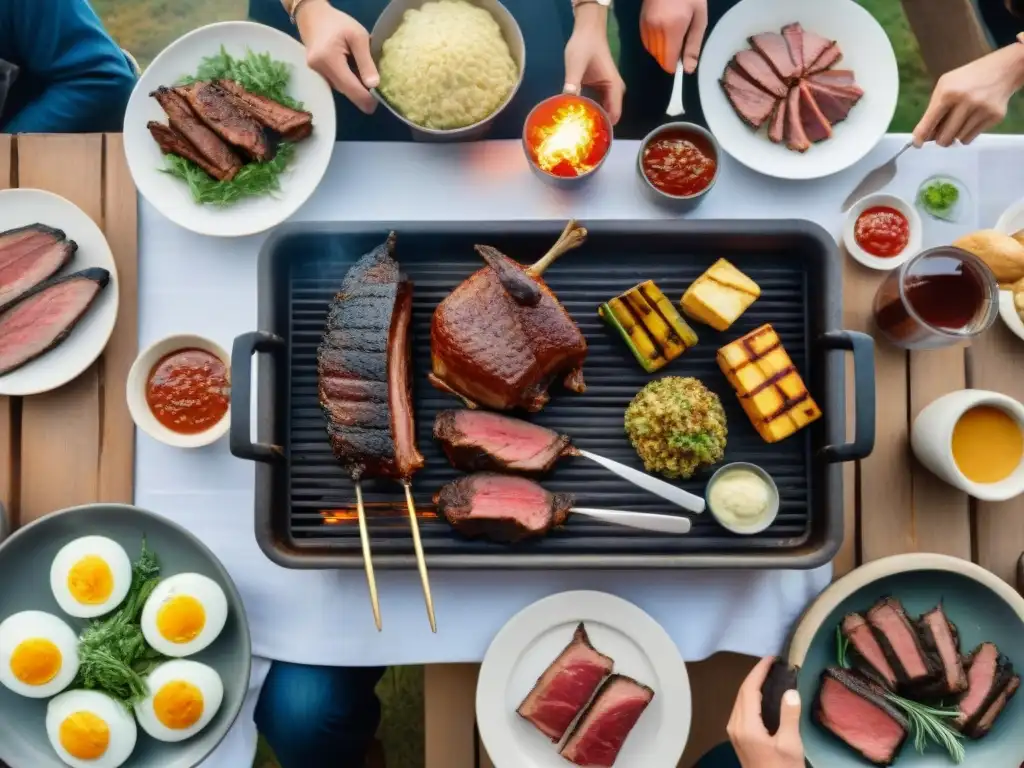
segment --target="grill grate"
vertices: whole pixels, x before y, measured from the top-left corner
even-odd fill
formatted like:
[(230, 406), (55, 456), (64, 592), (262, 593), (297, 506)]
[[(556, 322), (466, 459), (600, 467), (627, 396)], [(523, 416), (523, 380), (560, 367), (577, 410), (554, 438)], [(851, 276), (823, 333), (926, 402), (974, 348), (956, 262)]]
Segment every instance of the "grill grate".
[[(767, 321), (772, 323), (821, 406), (826, 406), (812, 368), (811, 320), (825, 299), (809, 288), (823, 273), (828, 252), (816, 238), (725, 236), (686, 238), (666, 234), (636, 235), (619, 230), (593, 235), (585, 246), (562, 257), (544, 277), (582, 329), (590, 349), (584, 369), (588, 390), (581, 396), (553, 386), (550, 405), (530, 419), (570, 435), (579, 447), (643, 469), (622, 430), (623, 413), (634, 394), (653, 377), (642, 371), (620, 339), (597, 318), (597, 305), (642, 280), (653, 278), (671, 300), (677, 301), (686, 287), (718, 257), (727, 257), (762, 287), (762, 298), (725, 334), (694, 323), (701, 343), (655, 375), (696, 376), (721, 397), (728, 418), (729, 436), (726, 460), (757, 462), (773, 476), (782, 495), (778, 521), (761, 535), (740, 538), (720, 529), (709, 513), (693, 517), (693, 531), (685, 537), (668, 537), (577, 518), (544, 540), (516, 547), (518, 553), (622, 555), (743, 552), (797, 548), (809, 539), (816, 493), (824, 497), (825, 473), (815, 470), (812, 447), (825, 443), (821, 422), (778, 445), (767, 445), (755, 432), (714, 360), (717, 348)], [(274, 287), (261, 293), (261, 303), (272, 294), (273, 311), (261, 306), (263, 325), (286, 340), (286, 365), (276, 365), (274, 401), (288, 417), (275, 416), (274, 438), (286, 448), (278, 500), (270, 514), (288, 516), (274, 524), (294, 551), (310, 548), (353, 556), (345, 565), (356, 565), (360, 547), (351, 482), (332, 455), (317, 399), (316, 354), (329, 302), (352, 262), (386, 236), (383, 229), (372, 232), (293, 231), (272, 241), (271, 252), (263, 255)], [(431, 437), (434, 418), (440, 409), (460, 407), (456, 400), (435, 390), (425, 379), (430, 367), (429, 325), (434, 307), (459, 283), (481, 265), (471, 246), (485, 241), (524, 263), (539, 258), (554, 240), (556, 232), (515, 232), (502, 235), (450, 234), (399, 229), (396, 255), (415, 286), (412, 330), (414, 386), (418, 443), (428, 463), (413, 479), (426, 556), (448, 554), (490, 556), (508, 551), (504, 546), (462, 539), (433, 514), (432, 494), (457, 475)], [(579, 505), (668, 513), (680, 511), (581, 457), (563, 460), (543, 482), (549, 490), (574, 493)], [(363, 482), (374, 555), (408, 555), (411, 545), (401, 487), (391, 482)], [(709, 471), (681, 485), (702, 496)]]

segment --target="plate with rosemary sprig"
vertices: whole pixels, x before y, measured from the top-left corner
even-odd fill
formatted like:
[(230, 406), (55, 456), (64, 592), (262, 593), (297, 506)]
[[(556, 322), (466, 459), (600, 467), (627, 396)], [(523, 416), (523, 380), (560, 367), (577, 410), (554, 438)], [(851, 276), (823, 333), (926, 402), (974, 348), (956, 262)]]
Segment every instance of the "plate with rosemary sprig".
[(129, 505), (94, 504), (57, 511), (21, 528), (0, 543), (0, 759), (0, 763), (37, 768), (86, 765), (102, 768), (194, 768), (213, 752), (237, 718), (249, 686), (252, 645), (244, 608), (235, 584), (211, 551), (189, 532), (163, 517)]
[(266, 25), (240, 21), (211, 24), (189, 33), (167, 46), (144, 71), (131, 95), (124, 119), (124, 147), (129, 168), (138, 190), (160, 213), (184, 228), (204, 235), (241, 236), (265, 231), (290, 217), (315, 191), (329, 164), (335, 141), (336, 113), (331, 89), (326, 80), (307, 66), (305, 48), (293, 38)]
[(799, 669), (799, 689), (805, 705), (801, 727), (807, 758), (813, 766), (851, 768), (872, 764), (932, 768), (954, 764), (1015, 768), (1024, 762), (1024, 696), (1016, 696), (1024, 666), (1024, 598), (998, 577), (976, 564), (940, 554), (916, 553), (885, 558), (860, 567), (833, 584), (809, 608), (794, 630), (788, 654), (789, 663)]

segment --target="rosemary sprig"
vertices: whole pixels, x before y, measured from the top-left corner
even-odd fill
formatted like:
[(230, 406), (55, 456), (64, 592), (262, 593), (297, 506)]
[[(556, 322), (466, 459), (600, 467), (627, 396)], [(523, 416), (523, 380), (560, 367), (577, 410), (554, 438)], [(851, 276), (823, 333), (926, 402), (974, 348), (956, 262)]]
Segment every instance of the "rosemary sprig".
[(844, 669), (849, 669), (848, 655), (849, 639), (841, 632), (841, 626), (836, 626), (837, 648), (837, 665)]

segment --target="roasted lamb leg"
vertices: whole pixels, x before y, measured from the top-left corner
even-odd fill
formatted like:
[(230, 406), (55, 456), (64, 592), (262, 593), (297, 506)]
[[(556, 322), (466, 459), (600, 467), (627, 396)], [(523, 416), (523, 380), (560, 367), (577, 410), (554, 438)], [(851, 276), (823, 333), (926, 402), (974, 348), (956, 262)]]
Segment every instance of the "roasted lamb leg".
[(532, 267), (526, 268), (491, 247), (477, 248), (488, 264), (459, 285), (436, 309), (432, 318), (431, 337), (433, 370), (429, 377), (433, 386), (461, 397), (468, 407), (484, 406), (498, 411), (519, 407), (538, 412), (548, 401), (547, 389), (560, 376), (568, 388), (578, 392), (585, 391), (581, 368), (587, 352), (586, 340), (573, 320), (540, 276), (561, 254), (583, 243), (587, 231), (571, 221), (553, 248)]

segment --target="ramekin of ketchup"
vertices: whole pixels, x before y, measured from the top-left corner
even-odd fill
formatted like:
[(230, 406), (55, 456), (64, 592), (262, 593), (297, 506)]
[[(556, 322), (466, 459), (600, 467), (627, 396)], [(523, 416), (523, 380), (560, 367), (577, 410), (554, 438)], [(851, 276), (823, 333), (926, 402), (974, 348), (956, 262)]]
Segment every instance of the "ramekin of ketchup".
[(922, 225), (919, 215), (913, 206), (891, 194), (875, 194), (860, 201), (849, 211), (844, 232), (844, 245), (851, 256), (864, 265), (877, 270), (890, 270), (900, 266), (920, 250)]
[(208, 445), (226, 434), (229, 426), (230, 396), (230, 360), (227, 352), (214, 342), (199, 336), (183, 334), (165, 338), (150, 346), (139, 355), (129, 372), (127, 390), (129, 410), (136, 425), (154, 439), (175, 447), (193, 448)]
[(716, 181), (719, 169), (719, 153), (717, 143), (712, 134), (702, 127), (690, 123), (677, 122), (664, 125), (654, 130), (643, 140), (638, 156), (637, 169), (643, 185), (655, 201), (669, 205), (678, 210), (688, 210), (696, 207)]

